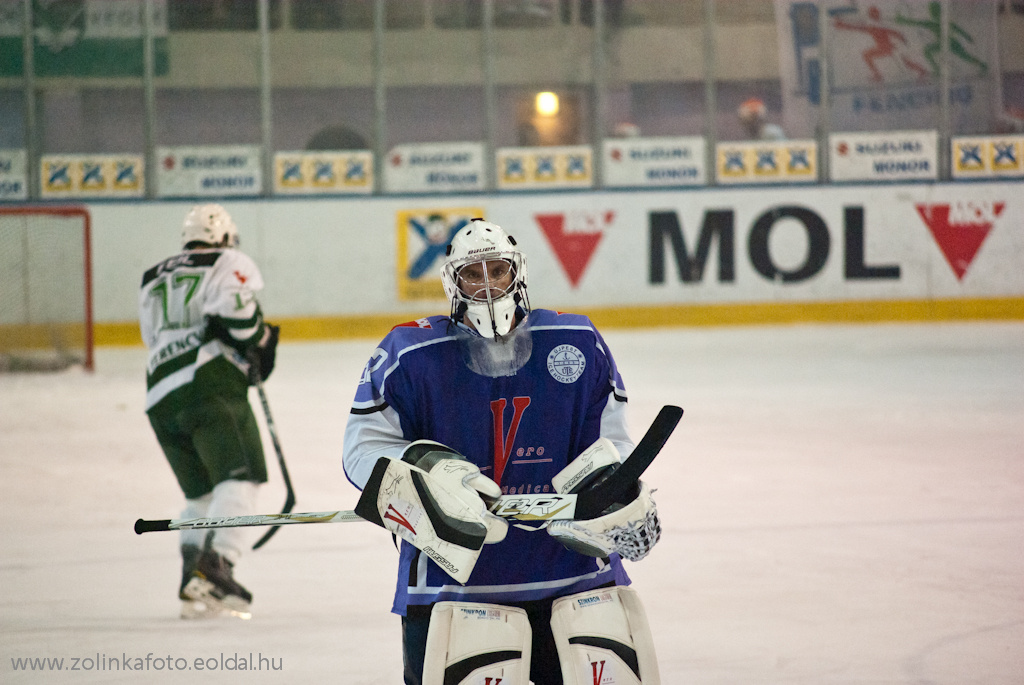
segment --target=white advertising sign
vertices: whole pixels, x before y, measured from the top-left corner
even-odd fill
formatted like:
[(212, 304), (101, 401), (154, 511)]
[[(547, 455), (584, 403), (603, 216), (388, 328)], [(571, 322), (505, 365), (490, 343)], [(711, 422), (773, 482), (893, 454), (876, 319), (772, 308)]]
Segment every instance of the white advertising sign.
[(360, 151), (286, 152), (275, 152), (275, 164), (274, 193), (279, 194), (368, 194), (372, 192), (374, 183), (372, 151)]
[(236, 196), (256, 196), (262, 194), (261, 146), (206, 146), (202, 147), (160, 147), (156, 148), (157, 164), (157, 194), (161, 197), (179, 197), (202, 196), (213, 197)]
[(863, 180), (880, 181), (932, 180), (938, 179), (938, 137), (936, 131), (892, 131), (883, 133), (837, 133), (829, 135), (831, 181), (859, 181)]
[(956, 178), (1024, 177), (1024, 136), (1007, 136), (989, 137), (961, 137), (952, 139), (951, 144), (952, 176)]
[(622, 139), (606, 139), (603, 144), (603, 163), (604, 183), (606, 187), (677, 186), (704, 185), (705, 181), (704, 137), (661, 137)]
[(553, 146), (545, 147), (501, 148), (496, 151), (497, 175), (497, 187), (504, 190), (527, 189), (546, 189), (591, 187), (593, 183), (592, 156), (591, 146)]
[(26, 154), (25, 150), (0, 150), (0, 200), (25, 200), (28, 196), (27, 183)]
[(40, 193), (43, 198), (126, 198), (143, 197), (145, 190), (145, 165), (142, 155), (43, 155), (40, 160)]
[(812, 140), (795, 140), (791, 141), (726, 142), (716, 145), (716, 166), (717, 180), (721, 184), (775, 183), (794, 182), (814, 182), (818, 180), (817, 167), (817, 143)]
[(384, 180), (387, 192), (453, 192), (482, 190), (485, 186), (484, 147), (483, 142), (453, 142), (445, 143), (412, 144), (396, 146), (389, 151), (385, 163)]

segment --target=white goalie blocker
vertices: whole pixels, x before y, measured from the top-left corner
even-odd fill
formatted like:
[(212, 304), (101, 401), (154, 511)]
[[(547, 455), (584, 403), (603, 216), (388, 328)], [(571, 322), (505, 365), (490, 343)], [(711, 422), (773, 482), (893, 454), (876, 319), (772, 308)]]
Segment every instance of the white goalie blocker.
[(432, 609), (426, 645), (422, 685), (477, 685), (485, 683), (505, 685), (529, 685), (530, 663), (532, 631), (525, 611), (518, 608), (491, 604), (458, 602), (438, 602)]
[(388, 530), (422, 551), (459, 583), (466, 583), (484, 544), (494, 544), (504, 539), (508, 528), (507, 522), (489, 512), (483, 498), (495, 499), (501, 495), (500, 487), (479, 472), (478, 468), (452, 449), (434, 441), (418, 440), (405, 447), (401, 461), (383, 457), (377, 461), (354, 510), (359, 516)]
[(646, 615), (638, 595), (631, 587), (622, 586), (611, 588), (603, 588), (562, 598), (553, 603), (551, 625), (560, 660), (564, 685), (590, 685), (594, 683), (624, 685), (660, 685), (660, 679), (654, 646)]

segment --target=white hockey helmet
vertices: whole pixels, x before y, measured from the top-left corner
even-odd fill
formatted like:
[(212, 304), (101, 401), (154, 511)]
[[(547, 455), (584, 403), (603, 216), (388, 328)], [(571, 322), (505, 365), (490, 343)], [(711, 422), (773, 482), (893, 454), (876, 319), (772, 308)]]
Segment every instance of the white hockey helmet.
[(196, 241), (212, 245), (228, 247), (235, 247), (239, 244), (238, 230), (231, 217), (220, 204), (210, 204), (195, 205), (185, 217), (182, 230), (182, 247)]
[(458, 231), (447, 248), (447, 258), (441, 270), (443, 288), (452, 306), (451, 316), (454, 321), (467, 320), (483, 337), (492, 338), (508, 334), (515, 324), (517, 306), (529, 313), (529, 303), (526, 292), (527, 280), (526, 256), (519, 250), (514, 239), (496, 224), (477, 218)]

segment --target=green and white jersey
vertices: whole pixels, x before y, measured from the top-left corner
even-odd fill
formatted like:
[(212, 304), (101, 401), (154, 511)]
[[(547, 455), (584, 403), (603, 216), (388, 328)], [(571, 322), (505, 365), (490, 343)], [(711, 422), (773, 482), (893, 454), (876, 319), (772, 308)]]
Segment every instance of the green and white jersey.
[[(174, 391), (191, 383), (198, 369), (214, 360), (226, 359), (243, 374), (248, 374), (248, 363), (237, 350), (257, 343), (263, 331), (262, 314), (255, 294), (263, 288), (263, 278), (252, 259), (234, 248), (210, 248), (184, 251), (157, 264), (144, 273), (139, 294), (140, 327), (142, 338), (148, 349), (146, 411)], [(210, 321), (221, 327), (220, 337), (229, 336), (234, 345), (229, 345), (214, 335)]]

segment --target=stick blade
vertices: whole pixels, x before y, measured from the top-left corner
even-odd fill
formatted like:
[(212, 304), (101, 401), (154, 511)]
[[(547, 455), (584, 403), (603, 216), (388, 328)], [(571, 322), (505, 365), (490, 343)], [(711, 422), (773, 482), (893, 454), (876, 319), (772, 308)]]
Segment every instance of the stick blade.
[(581, 493), (577, 501), (576, 518), (582, 520), (596, 518), (608, 507), (624, 494), (628, 488), (636, 482), (662, 449), (683, 416), (683, 409), (673, 405), (664, 405), (641, 440), (630, 455), (613, 474), (587, 492)]
[(621, 475), (622, 480), (630, 480), (634, 481), (639, 478), (660, 452), (675, 429), (682, 417), (684, 412), (682, 408), (672, 405), (665, 405), (661, 409), (648, 430), (629, 457), (618, 470)]

